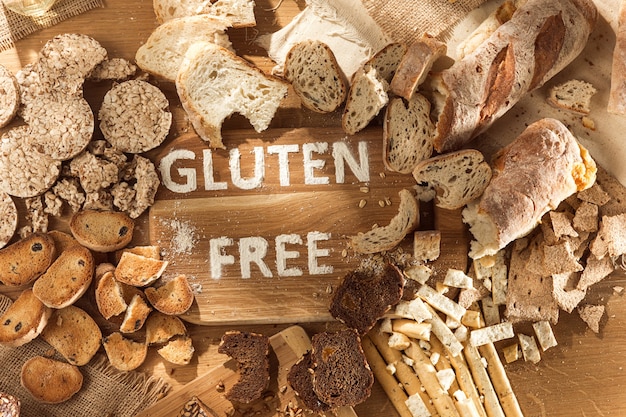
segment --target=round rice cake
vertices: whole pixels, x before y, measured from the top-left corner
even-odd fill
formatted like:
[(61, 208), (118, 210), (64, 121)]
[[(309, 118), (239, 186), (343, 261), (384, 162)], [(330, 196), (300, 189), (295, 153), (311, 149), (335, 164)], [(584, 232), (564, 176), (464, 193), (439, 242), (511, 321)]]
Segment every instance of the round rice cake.
[(17, 113), (20, 102), (20, 92), (18, 83), (16, 77), (4, 66), (0, 65), (0, 127), (6, 126), (13, 118)]
[(8, 193), (0, 191), (0, 248), (6, 246), (13, 236), (17, 228), (18, 218), (18, 212), (14, 201)]
[(133, 153), (141, 153), (152, 149), (158, 146), (165, 140), (172, 123), (172, 114), (168, 109), (169, 103), (166, 97), (158, 88), (147, 82), (140, 80), (129, 80), (116, 85), (106, 93), (98, 117), (100, 121), (100, 128), (106, 140), (114, 147), (124, 152)]
[(30, 138), (31, 134), (29, 126), (19, 126), (8, 131), (0, 138), (0, 190), (16, 197), (32, 197), (42, 194), (52, 186), (60, 174), (61, 162), (50, 157), (38, 151), (36, 147), (31, 144)]
[(0, 392), (0, 416), (7, 417), (19, 417), (20, 415), (21, 402), (18, 398), (14, 396), (4, 392)]

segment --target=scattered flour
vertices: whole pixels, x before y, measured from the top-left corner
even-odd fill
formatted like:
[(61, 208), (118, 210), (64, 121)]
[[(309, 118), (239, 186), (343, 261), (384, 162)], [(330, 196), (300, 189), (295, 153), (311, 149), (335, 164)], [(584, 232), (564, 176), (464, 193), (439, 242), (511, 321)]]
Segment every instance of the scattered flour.
[(171, 237), (170, 254), (168, 255), (178, 255), (185, 254), (190, 255), (192, 252), (197, 241), (196, 234), (195, 236), (196, 229), (191, 223), (177, 219), (174, 219), (170, 221), (163, 221), (164, 225), (171, 228), (173, 232)]

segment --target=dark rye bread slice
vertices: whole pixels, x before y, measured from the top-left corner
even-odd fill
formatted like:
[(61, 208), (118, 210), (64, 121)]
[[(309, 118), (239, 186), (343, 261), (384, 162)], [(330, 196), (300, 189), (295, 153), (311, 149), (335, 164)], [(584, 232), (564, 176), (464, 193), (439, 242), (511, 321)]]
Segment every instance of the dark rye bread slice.
[(402, 298), (404, 283), (404, 279), (400, 270), (392, 264), (384, 265), (350, 272), (345, 276), (334, 295), (329, 310), (331, 315), (349, 327), (356, 330), (360, 334), (364, 334), (371, 329), (379, 318), (383, 316), (386, 312)]
[(333, 408), (344, 406), (354, 406), (363, 402), (370, 396), (374, 378), (363, 351), (360, 338), (355, 330), (349, 329), (332, 333), (324, 332), (314, 335), (312, 339), (313, 383), (314, 390), (319, 399)]
[(226, 398), (232, 402), (247, 404), (261, 397), (263, 393), (268, 387), (270, 378), (269, 367), (269, 338), (263, 335), (249, 332), (233, 331), (229, 331), (224, 334), (218, 347), (218, 352), (229, 356), (238, 363), (239, 379), (225, 394)]
[(303, 355), (301, 359), (296, 362), (291, 368), (287, 376), (287, 380), (292, 389), (295, 391), (303, 405), (311, 411), (319, 413), (330, 411), (331, 407), (319, 399), (313, 388), (313, 364), (310, 351)]

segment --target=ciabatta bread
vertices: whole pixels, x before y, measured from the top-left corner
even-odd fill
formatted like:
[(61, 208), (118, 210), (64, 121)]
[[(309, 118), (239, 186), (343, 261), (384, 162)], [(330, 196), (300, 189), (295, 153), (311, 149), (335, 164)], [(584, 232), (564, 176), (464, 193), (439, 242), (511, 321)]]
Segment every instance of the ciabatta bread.
[(201, 14), (205, 14), (226, 19), (230, 21), (233, 27), (251, 27), (256, 25), (256, 21), (254, 12), (255, 0), (218, 0), (214, 1), (196, 0), (153, 0), (153, 6), (158, 22), (163, 23), (174, 18)]
[(239, 113), (248, 119), (257, 132), (267, 129), (281, 102), (288, 92), (288, 82), (266, 74), (258, 68), (232, 52), (217, 45), (205, 42), (197, 42), (190, 46), (180, 67), (176, 80), (176, 88), (182, 104), (197, 134), (213, 148), (224, 148), (221, 132), (222, 122), (233, 113)]
[(434, 142), (435, 150), (439, 153), (459, 149), (485, 130), (516, 103), (527, 93), (541, 86), (579, 55), (585, 46), (597, 19), (597, 10), (592, 0), (529, 0), (516, 10), (510, 19), (499, 27), (470, 54), (431, 78), (432, 99), (435, 104), (436, 130)]
[(554, 119), (546, 118), (531, 124), (522, 134), (506, 147), (499, 151), (493, 163), (493, 178), (479, 199), (470, 202), (463, 211), (463, 221), (469, 225), (474, 238), (471, 244), (470, 256), (475, 259), (488, 255), (493, 255), (512, 241), (527, 234), (535, 228), (545, 213), (556, 208), (564, 199), (577, 192), (593, 186), (596, 176), (596, 165), (586, 149), (581, 146), (569, 130), (561, 122)]

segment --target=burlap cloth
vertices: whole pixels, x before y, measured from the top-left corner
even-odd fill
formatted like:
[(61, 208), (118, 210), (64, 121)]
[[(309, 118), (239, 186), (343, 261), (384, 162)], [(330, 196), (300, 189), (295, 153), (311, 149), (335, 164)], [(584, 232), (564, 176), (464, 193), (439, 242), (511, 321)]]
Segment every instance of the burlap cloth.
[(13, 47), (14, 42), (38, 30), (49, 27), (69, 18), (80, 14), (97, 7), (103, 7), (103, 0), (58, 0), (51, 9), (43, 15), (35, 18), (23, 16), (5, 8), (4, 4), (0, 2), (0, 52), (4, 51)]
[[(36, 402), (20, 384), (20, 373), (22, 365), (27, 359), (37, 355), (49, 354), (53, 349), (43, 339), (38, 338), (21, 347), (13, 348), (0, 345), (0, 391), (9, 393), (21, 399), (21, 417), (83, 417), (87, 416), (110, 417), (131, 417), (155, 402), (169, 390), (169, 386), (163, 380), (135, 372), (122, 373), (111, 367), (106, 356), (99, 354), (87, 365), (80, 367), (84, 380), (82, 390), (65, 403), (54, 405), (47, 405)], [(12, 300), (0, 293), (0, 315), (11, 305)]]

